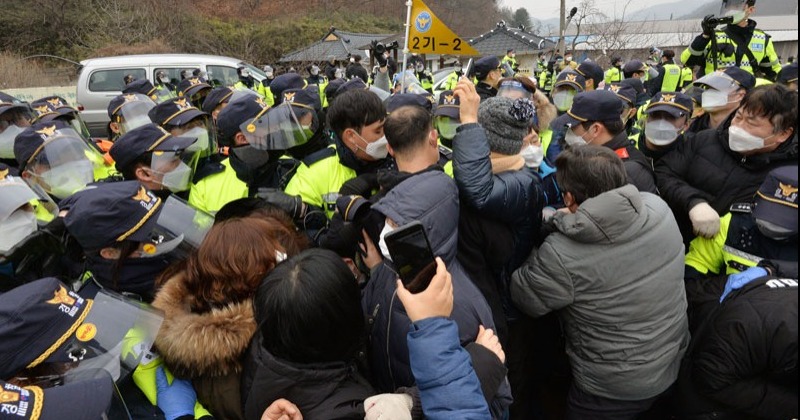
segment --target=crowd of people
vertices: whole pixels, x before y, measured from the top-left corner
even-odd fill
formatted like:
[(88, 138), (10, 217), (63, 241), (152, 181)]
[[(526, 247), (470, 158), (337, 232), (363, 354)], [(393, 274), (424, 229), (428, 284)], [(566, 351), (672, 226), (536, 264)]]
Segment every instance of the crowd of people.
[[(371, 75), (356, 56), (345, 71), (334, 63), (307, 66), (308, 76), (266, 68), (268, 78), (259, 82), (243, 67), (234, 86), (211, 86), (202, 71), (188, 72), (179, 86), (132, 77), (108, 106), (108, 139), (91, 138), (78, 110), (55, 95), (27, 103), (0, 93), (0, 418), (335, 419), (785, 419), (798, 418), (797, 207), (798, 183), (797, 64), (774, 67), (768, 37), (760, 59), (726, 61), (704, 50), (714, 32), (704, 20), (703, 31), (676, 63), (674, 50), (653, 50), (659, 64), (614, 58), (608, 70), (591, 61), (573, 62), (569, 53), (530, 75), (520, 73), (514, 54), (477, 58), (467, 75), (459, 67), (437, 98), (421, 57), (400, 71), (387, 52)], [(422, 231), (424, 248), (409, 256), (393, 244), (412, 227)], [(754, 1), (744, 0), (727, 26), (753, 30)], [(408, 282), (409, 264), (426, 261), (431, 260)]]

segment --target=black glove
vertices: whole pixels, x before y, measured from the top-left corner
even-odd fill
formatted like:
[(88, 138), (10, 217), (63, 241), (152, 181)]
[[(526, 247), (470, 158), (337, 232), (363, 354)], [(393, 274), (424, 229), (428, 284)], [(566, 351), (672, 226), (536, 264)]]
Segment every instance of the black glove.
[(714, 36), (715, 31), (716, 27), (716, 20), (714, 15), (706, 15), (701, 23), (701, 26), (703, 35), (710, 36), (708, 37)]
[(265, 201), (278, 207), (285, 211), (295, 220), (303, 219), (305, 215), (305, 206), (300, 196), (291, 196), (280, 190), (275, 188), (259, 188), (256, 197), (265, 200)]
[(387, 58), (382, 54), (377, 54), (376, 57), (376, 59), (378, 63), (381, 68), (387, 66), (388, 62)]
[(378, 177), (376, 173), (366, 173), (344, 183), (340, 189), (339, 193), (344, 196), (347, 195), (358, 195), (364, 197), (369, 197), (372, 195), (372, 191), (379, 188)]

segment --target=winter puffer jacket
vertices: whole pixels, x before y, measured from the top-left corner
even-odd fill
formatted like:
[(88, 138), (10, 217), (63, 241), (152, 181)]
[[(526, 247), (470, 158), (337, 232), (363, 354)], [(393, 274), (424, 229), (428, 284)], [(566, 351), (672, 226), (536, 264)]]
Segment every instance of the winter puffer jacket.
[(574, 383), (583, 391), (600, 397), (622, 400), (642, 400), (662, 394), (677, 378), (680, 360), (688, 345), (687, 305), (683, 283), (684, 265), (684, 250), (677, 227), (668, 207), (657, 195), (639, 192), (632, 184), (599, 195), (582, 203), (575, 214), (557, 213), (550, 221), (554, 231), (512, 277), (512, 297), (519, 308), (534, 318), (559, 309), (567, 341), (566, 350), (571, 361)]
[(744, 156), (730, 149), (727, 129), (721, 130), (708, 129), (678, 144), (677, 148), (655, 162), (656, 181), (661, 195), (672, 209), (687, 243), (694, 237), (688, 214), (692, 207), (705, 201), (721, 215), (727, 213), (732, 204), (738, 202), (749, 202), (770, 171), (777, 167), (797, 162), (798, 152), (797, 135), (781, 144), (775, 151), (753, 156)]
[[(410, 177), (393, 188), (386, 196), (373, 206), (373, 210), (380, 212), (400, 226), (416, 220), (424, 225), (434, 255), (442, 258), (452, 276), (454, 296), (454, 306), (451, 318), (458, 324), (459, 338), (463, 346), (475, 340), (480, 325), (494, 329), (491, 312), (484, 298), (466, 274), (456, 258), (458, 235), (458, 193), (454, 181), (441, 171), (428, 171)], [(372, 325), (370, 337), (370, 358), (376, 387), (379, 392), (391, 392), (400, 387), (412, 386), (415, 382), (410, 366), (406, 339), (411, 323), (395, 293), (397, 275), (388, 260), (373, 269), (372, 278), (365, 288), (362, 300), (362, 306)], [(506, 392), (501, 392), (497, 399), (508, 398), (504, 404), (510, 403), (510, 393), (505, 382)]]
[(185, 285), (183, 274), (170, 278), (157, 294), (152, 306), (164, 311), (165, 320), (154, 343), (165, 364), (176, 377), (192, 380), (199, 402), (217, 418), (234, 419), (243, 419), (239, 386), (243, 358), (256, 328), (251, 300), (233, 303), (201, 313), (194, 312), (192, 302), (196, 298), (190, 294)]

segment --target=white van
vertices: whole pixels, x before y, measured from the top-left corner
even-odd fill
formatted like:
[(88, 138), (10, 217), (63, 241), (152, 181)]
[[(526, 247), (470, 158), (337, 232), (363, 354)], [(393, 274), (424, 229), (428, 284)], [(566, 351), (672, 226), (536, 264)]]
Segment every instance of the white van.
[(132, 55), (98, 58), (81, 61), (76, 96), (77, 106), (92, 135), (98, 137), (106, 137), (108, 120), (107, 108), (110, 100), (121, 93), (124, 83), (123, 79), (125, 75), (132, 74), (138, 79), (146, 78), (152, 82), (156, 80), (155, 74), (159, 71), (165, 71), (170, 78), (173, 85), (177, 86), (181, 79), (180, 73), (187, 69), (191, 70), (199, 68), (207, 73), (210, 83), (214, 86), (229, 86), (235, 84), (238, 80), (236, 69), (241, 66), (248, 68), (253, 77), (260, 81), (266, 77), (262, 71), (254, 66), (238, 59), (222, 56), (187, 54), (150, 54), (148, 55)]

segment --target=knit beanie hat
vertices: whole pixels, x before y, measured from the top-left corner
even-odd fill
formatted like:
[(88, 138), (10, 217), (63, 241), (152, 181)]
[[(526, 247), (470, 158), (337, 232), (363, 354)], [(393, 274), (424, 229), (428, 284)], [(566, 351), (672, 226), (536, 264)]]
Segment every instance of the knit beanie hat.
[(502, 97), (496, 97), (485, 100), (480, 106), (478, 118), (479, 122), (485, 129), (491, 151), (497, 153), (510, 156), (519, 154), (522, 148), (524, 138), (528, 133), (533, 121), (535, 110), (533, 103), (528, 98), (513, 99)]

